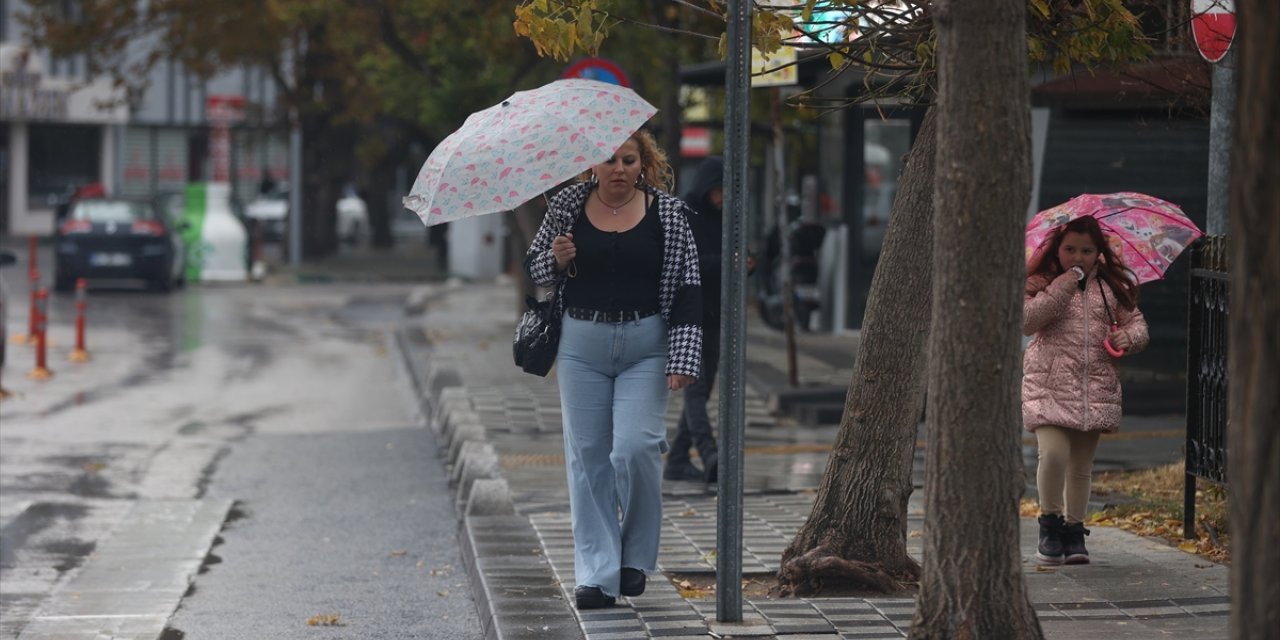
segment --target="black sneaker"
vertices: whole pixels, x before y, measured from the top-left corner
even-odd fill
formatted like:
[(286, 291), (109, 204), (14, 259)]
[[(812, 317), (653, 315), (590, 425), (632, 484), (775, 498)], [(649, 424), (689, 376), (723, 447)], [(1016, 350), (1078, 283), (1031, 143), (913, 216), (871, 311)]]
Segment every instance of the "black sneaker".
[(632, 597), (641, 595), (644, 593), (646, 585), (646, 574), (642, 571), (637, 569), (626, 567), (621, 568), (620, 593), (625, 596)]
[(579, 586), (575, 588), (575, 597), (577, 609), (581, 610), (596, 609), (610, 607), (615, 604), (615, 598), (604, 594), (600, 588), (592, 586)]
[(1062, 538), (1062, 544), (1065, 564), (1087, 564), (1091, 562), (1086, 548), (1084, 538), (1091, 533), (1081, 522), (1066, 524)]
[(1064, 561), (1063, 538), (1063, 532), (1065, 525), (1062, 517), (1057, 514), (1043, 514), (1038, 517), (1039, 529), (1039, 540), (1036, 558), (1041, 564), (1052, 565), (1060, 565)]
[(704, 476), (704, 472), (687, 459), (675, 460), (668, 459), (664, 467), (663, 478), (666, 480), (677, 481), (688, 481), (699, 482), (703, 481)]

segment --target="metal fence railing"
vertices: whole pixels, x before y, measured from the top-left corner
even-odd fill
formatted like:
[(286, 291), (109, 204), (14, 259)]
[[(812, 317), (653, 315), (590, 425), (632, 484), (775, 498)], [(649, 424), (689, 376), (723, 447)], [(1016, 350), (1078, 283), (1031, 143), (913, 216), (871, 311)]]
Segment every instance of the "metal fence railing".
[(1197, 479), (1201, 479), (1225, 485), (1227, 466), (1226, 436), (1228, 416), (1228, 345), (1229, 291), (1230, 286), (1227, 236), (1205, 236), (1192, 246), (1189, 282), (1185, 467), (1184, 512), (1184, 537), (1195, 538), (1195, 500)]

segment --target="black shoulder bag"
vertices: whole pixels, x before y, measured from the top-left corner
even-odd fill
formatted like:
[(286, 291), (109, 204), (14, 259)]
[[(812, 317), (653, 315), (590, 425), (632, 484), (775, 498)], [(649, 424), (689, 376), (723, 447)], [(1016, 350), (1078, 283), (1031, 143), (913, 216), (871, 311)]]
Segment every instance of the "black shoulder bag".
[[(527, 308), (517, 325), (513, 341), (513, 356), (515, 364), (528, 373), (545, 377), (550, 371), (556, 358), (561, 331), (563, 307), (559, 300), (566, 282), (562, 277), (541, 302), (532, 297), (526, 297)], [(576, 265), (571, 261), (565, 278), (576, 276)], [(571, 230), (577, 218), (568, 226)]]
[(515, 364), (525, 372), (540, 376), (546, 376), (552, 367), (557, 354), (562, 322), (561, 309), (559, 299), (563, 285), (562, 281), (557, 283), (543, 300), (539, 301), (533, 297), (526, 297), (528, 307), (517, 325), (513, 343), (513, 355)]

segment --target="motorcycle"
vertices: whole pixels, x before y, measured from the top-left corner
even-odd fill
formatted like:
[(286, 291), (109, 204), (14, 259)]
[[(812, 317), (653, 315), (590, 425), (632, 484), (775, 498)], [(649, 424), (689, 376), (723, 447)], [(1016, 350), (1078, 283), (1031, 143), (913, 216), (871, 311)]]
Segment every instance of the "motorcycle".
[(812, 318), (822, 308), (822, 297), (819, 285), (819, 269), (818, 254), (827, 230), (819, 223), (796, 220), (789, 226), (790, 259), (787, 265), (782, 264), (782, 249), (776, 228), (771, 232), (766, 240), (766, 247), (757, 294), (757, 306), (762, 319), (767, 326), (779, 331), (783, 330), (785, 321), (783, 299), (784, 268), (789, 269), (792, 286), (792, 300), (796, 324), (803, 331), (810, 331)]

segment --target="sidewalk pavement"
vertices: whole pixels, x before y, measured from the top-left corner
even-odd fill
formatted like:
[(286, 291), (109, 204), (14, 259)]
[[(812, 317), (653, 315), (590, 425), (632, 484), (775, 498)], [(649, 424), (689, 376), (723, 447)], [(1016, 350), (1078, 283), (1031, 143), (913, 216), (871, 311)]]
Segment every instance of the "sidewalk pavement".
[[(773, 637), (790, 639), (904, 637), (913, 615), (912, 598), (744, 598), (743, 624), (718, 624), (715, 598), (680, 590), (662, 575), (652, 576), (644, 596), (621, 599), (616, 607), (577, 614), (572, 605), (573, 561), (556, 380), (525, 375), (511, 364), (509, 347), (517, 305), (513, 285), (501, 283), (424, 287), (415, 297), (398, 340), (452, 472), (461, 519), (462, 546), (487, 638), (580, 638), (614, 640), (638, 638)], [(1021, 544), (1028, 587), (1048, 638), (1080, 638), (1105, 633), (1118, 638), (1194, 637), (1226, 638), (1229, 606), (1227, 568), (1118, 529), (1096, 527), (1088, 540), (1094, 563), (1039, 571), (1034, 563), (1036, 522), (1023, 518)], [(743, 579), (765, 583), (776, 572), (781, 553), (809, 513), (837, 427), (810, 424), (769, 410), (775, 391), (769, 376), (784, 370), (785, 356), (766, 328), (749, 327)], [(699, 483), (664, 483), (664, 518), (659, 563), (662, 571), (714, 582), (716, 495)], [(1121, 432), (1137, 435), (1105, 441), (1099, 453), (1099, 467), (1124, 468), (1170, 463), (1179, 455), (1168, 432), (1181, 428), (1178, 415), (1127, 419)], [(804, 335), (799, 363), (801, 383), (841, 384), (848, 380), (856, 336)], [(916, 490), (910, 506), (908, 551), (920, 558), (924, 491)], [(672, 431), (681, 401), (674, 397), (666, 417)], [(921, 486), (921, 455), (917, 453), (916, 483)], [(1034, 440), (1028, 450), (1028, 465), (1034, 465)]]

